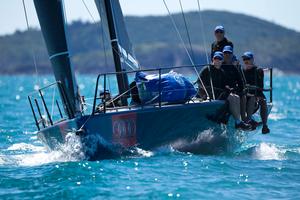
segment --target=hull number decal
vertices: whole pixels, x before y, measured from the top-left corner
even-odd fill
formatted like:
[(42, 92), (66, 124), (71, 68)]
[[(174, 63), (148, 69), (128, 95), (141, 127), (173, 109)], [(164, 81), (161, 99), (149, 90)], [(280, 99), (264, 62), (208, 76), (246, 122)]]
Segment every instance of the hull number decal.
[(113, 142), (119, 144), (120, 144), (125, 147), (127, 147), (134, 146), (136, 143), (137, 142), (136, 137), (136, 113), (132, 113), (128, 114), (118, 115), (112, 117), (113, 137)]

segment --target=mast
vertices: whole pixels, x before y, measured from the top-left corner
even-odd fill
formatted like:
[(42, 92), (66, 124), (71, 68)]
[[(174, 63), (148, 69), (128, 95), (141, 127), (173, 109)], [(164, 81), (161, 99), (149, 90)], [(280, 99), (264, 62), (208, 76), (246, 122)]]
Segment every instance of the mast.
[[(123, 107), (124, 106), (128, 105), (127, 99), (129, 95), (124, 95), (129, 89), (128, 77), (126, 73), (119, 73), (127, 70), (122, 67), (122, 63), (127, 66), (128, 66), (132, 69), (138, 69), (138, 64), (133, 54), (132, 47), (128, 36), (123, 17), (123, 14), (118, 0), (113, 0), (113, 2), (110, 0), (95, 0), (97, 7), (100, 16), (105, 16), (106, 19), (101, 19), (102, 21), (106, 21), (110, 38), (111, 43), (114, 62), (115, 66), (115, 70), (118, 74), (117, 75), (117, 79), (119, 91), (120, 94), (123, 94), (123, 97), (121, 99)], [(104, 14), (101, 15), (102, 11)]]
[(73, 118), (81, 113), (80, 102), (80, 98), (77, 84), (75, 79), (75, 75), (72, 68), (71, 63), (69, 56), (70, 56), (68, 49), (65, 24), (65, 19), (62, 0), (34, 0), (35, 7), (38, 17), (44, 39), (47, 47), (49, 58), (52, 66), (56, 81), (60, 82), (62, 87), (59, 87), (60, 95), (64, 103), (64, 107), (67, 114), (70, 119)]

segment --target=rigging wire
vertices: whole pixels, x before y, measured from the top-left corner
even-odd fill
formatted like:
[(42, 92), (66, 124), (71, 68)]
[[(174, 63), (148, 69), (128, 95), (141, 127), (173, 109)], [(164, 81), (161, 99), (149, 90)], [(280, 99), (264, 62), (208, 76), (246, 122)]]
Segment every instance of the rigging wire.
[(179, 0), (180, 8), (181, 6), (181, 11), (184, 22), (185, 27), (187, 35), (190, 48), (192, 56), (192, 58), (194, 61), (195, 63), (195, 57), (193, 47), (191, 41), (190, 33), (188, 27), (186, 18), (183, 7), (182, 2), (183, 1)]
[(71, 52), (71, 49), (70, 49), (68, 44), (70, 44), (69, 41), (70, 41), (69, 37), (68, 28), (68, 23), (67, 12), (65, 8), (65, 1), (63, 0), (61, 0), (62, 4), (62, 8), (64, 23), (65, 34), (67, 46), (67, 50), (69, 58), (70, 58), (70, 63), (71, 61), (71, 56), (72, 58), (71, 54), (72, 56)]
[[(39, 74), (37, 66), (37, 61), (34, 49), (32, 47), (31, 49), (31, 53), (35, 69), (36, 82), (36, 86), (38, 87), (34, 87), (35, 90), (39, 90), (41, 85)], [(22, 0), (22, 3), (25, 17), (27, 28), (28, 33), (30, 30), (30, 25), (28, 16), (27, 11), (25, 0)], [(43, 113), (42, 120), (44, 120), (45, 118), (46, 122), (48, 121), (48, 117), (45, 113), (46, 113), (46, 109), (43, 103), (43, 107), (44, 115)]]
[(92, 14), (85, 1), (86, 0), (82, 0), (82, 2), (84, 5), (84, 6), (92, 19), (95, 24), (96, 24), (96, 21)]
[[(102, 22), (101, 24), (102, 28), (102, 38), (104, 46), (105, 46), (105, 42), (104, 35), (107, 41), (111, 41), (109, 36), (108, 36), (104, 30), (103, 19), (104, 19), (102, 15), (102, 12), (98, 12), (100, 13), (100, 18)], [(121, 59), (123, 56), (118, 50), (113, 47), (112, 46), (112, 51), (113, 51), (118, 54)], [(127, 59), (123, 59), (123, 60), (125, 63), (126, 64), (133, 70), (135, 70), (135, 68), (133, 65), (132, 67), (130, 63), (128, 63)], [(86, 9), (88, 9), (92, 19), (93, 19), (94, 23), (96, 23), (95, 19), (91, 13), (89, 9), (86, 4)], [(106, 50), (105, 50), (105, 54), (106, 60), (105, 62), (108, 67), (107, 50)], [(81, 0), (83, 1), (85, 0)], [(106, 49), (106, 47), (104, 48)]]
[[(133, 71), (138, 69), (140, 68), (139, 63), (137, 63), (138, 67), (133, 66), (131, 65), (135, 63), (132, 63), (132, 64), (127, 61), (128, 59), (129, 61), (128, 56), (128, 54), (126, 50), (125, 51), (127, 55), (123, 55), (125, 54), (121, 52), (123, 52), (123, 47), (121, 46), (120, 45), (118, 39), (118, 34), (117, 35), (116, 33), (117, 44), (118, 42), (119, 49), (119, 53), (118, 53), (121, 59), (121, 66), (122, 64), (122, 60), (126, 65), (127, 63), (127, 66), (131, 68)], [(118, 27), (116, 24), (116, 20), (114, 20), (114, 25), (117, 33), (118, 33)], [(114, 7), (112, 5), (112, 9), (111, 9), (113, 13), (114, 16), (116, 16)], [(133, 59), (137, 62), (136, 58)], [(120, 48), (121, 47), (121, 50)]]
[(204, 27), (203, 18), (201, 12), (200, 0), (197, 0), (198, 8), (198, 13), (200, 21), (201, 28), (202, 34), (202, 36), (204, 47), (205, 52), (206, 56), (207, 64), (211, 63), (210, 62), (210, 61), (207, 48), (207, 42), (206, 35), (204, 31)]
[[(102, 44), (104, 55), (104, 61), (105, 67), (108, 67), (107, 51), (105, 43), (105, 34), (103, 16), (102, 12), (98, 12), (100, 13), (100, 23), (99, 21), (101, 32), (101, 36)], [(95, 25), (96, 23), (97, 25), (97, 20), (96, 22), (95, 18), (87, 5), (85, 1), (86, 0), (82, 0), (82, 2), (84, 5), (84, 6), (89, 14)], [(111, 87), (110, 80), (108, 77), (109, 81), (108, 82), (108, 87), (111, 92)]]
[(163, 2), (167, 10), (169, 16), (175, 29), (175, 32), (176, 30), (178, 36), (181, 41), (184, 48), (188, 56), (190, 61), (192, 64), (194, 69), (201, 84), (208, 98), (209, 96), (209, 95), (200, 75), (196, 68), (196, 66), (189, 52), (181, 35), (181, 33), (180, 33), (175, 21), (171, 13), (165, 0), (163, 0)]
[[(102, 22), (101, 24), (102, 28), (101, 27), (102, 31), (102, 39), (105, 50), (104, 53), (105, 51), (105, 60), (106, 66), (108, 66), (107, 51), (106, 52), (105, 42), (104, 35), (107, 40), (107, 41), (111, 41), (109, 36), (108, 36), (104, 30), (103, 19), (104, 19), (102, 15), (102, 12), (98, 12), (100, 13), (100, 18)], [(125, 60), (123, 57), (124, 57), (118, 50), (113, 47), (112, 46), (112, 50), (119, 55), (120, 58), (122, 58), (124, 59), (122, 59), (125, 64), (133, 70), (135, 70), (137, 69), (133, 66), (130, 65), (132, 64), (128, 62), (126, 58)], [(88, 11), (89, 14), (94, 22), (95, 24), (96, 22), (96, 21), (93, 15), (92, 14), (92, 13), (88, 7), (85, 1), (83, 0), (82, 1), (85, 7)]]
[[(105, 37), (104, 39), (105, 34), (103, 21), (103, 17), (101, 11), (100, 14), (100, 20), (99, 24), (100, 24), (101, 33), (102, 45), (104, 53), (104, 60), (105, 58), (104, 62), (106, 67), (108, 66), (107, 57), (107, 52), (105, 44)], [(89, 14), (95, 25), (96, 23), (97, 25), (97, 22), (89, 8), (86, 3), (85, 0), (82, 0), (82, 2), (84, 5), (84, 6)]]
[(107, 68), (108, 64), (107, 57), (107, 52), (105, 42), (105, 40), (104, 35), (105, 37), (104, 23), (103, 19), (104, 19), (102, 12), (100, 12), (100, 20), (101, 20), (100, 24), (101, 28), (102, 36), (103, 49), (105, 56), (105, 65)]
[[(69, 45), (71, 40), (70, 41), (70, 36), (68, 27), (68, 23), (67, 12), (65, 8), (66, 8), (65, 4), (65, 0), (61, 0), (63, 19), (64, 31), (66, 40), (67, 50), (69, 60), (71, 67), (72, 65), (72, 54), (73, 56), (72, 50)], [(74, 109), (75, 115), (79, 113), (83, 114), (82, 113), (81, 106), (83, 102), (82, 101), (79, 91), (79, 87), (75, 78), (74, 81), (72, 88), (73, 87), (75, 94), (75, 111)]]
[[(38, 70), (37, 65), (37, 61), (34, 49), (32, 48), (31, 47), (31, 52), (34, 65), (35, 69), (36, 81), (37, 88), (41, 87), (40, 86), (40, 82)], [(25, 2), (25, 0), (22, 0), (23, 7), (26, 23), (28, 32), (29, 31), (30, 31), (29, 19), (28, 18), (27, 10)]]
[[(201, 30), (202, 32), (202, 36), (204, 47), (205, 52), (206, 56), (207, 64), (209, 64), (210, 63), (209, 58), (207, 47), (206, 36), (204, 31), (204, 27), (203, 18), (201, 12), (200, 0), (197, 0), (198, 8), (198, 13), (200, 21)], [(216, 97), (215, 99), (215, 95), (212, 79), (210, 65), (208, 67), (210, 82), (213, 98), (215, 101)]]

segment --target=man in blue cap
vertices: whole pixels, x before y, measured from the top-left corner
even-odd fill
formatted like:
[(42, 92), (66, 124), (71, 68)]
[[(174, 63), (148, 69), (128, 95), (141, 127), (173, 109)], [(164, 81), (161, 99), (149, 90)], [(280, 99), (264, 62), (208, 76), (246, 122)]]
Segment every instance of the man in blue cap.
[(241, 98), (244, 94), (244, 85), (241, 73), (240, 72), (237, 67), (233, 63), (233, 47), (229, 46), (225, 46), (223, 50), (224, 57), (224, 61), (222, 67), (225, 73), (226, 84), (232, 92), (240, 96)]
[[(222, 52), (218, 51), (214, 53), (213, 59), (212, 66), (207, 66), (200, 72), (200, 77), (208, 93), (210, 99), (214, 99), (214, 97), (219, 100), (227, 100), (229, 106), (229, 110), (235, 120), (235, 128), (245, 130), (250, 130), (251, 126), (245, 123), (241, 120), (240, 109), (240, 100), (239, 96), (232, 94), (229, 88), (226, 84), (226, 78), (224, 70), (222, 69), (222, 65), (224, 60), (224, 56)], [(203, 100), (208, 98), (199, 80), (198, 79), (199, 91), (199, 95)]]
[(257, 102), (260, 107), (260, 114), (262, 121), (263, 125), (262, 132), (263, 134), (267, 134), (271, 131), (270, 130), (267, 124), (268, 117), (268, 113), (267, 104), (266, 98), (263, 92), (264, 86), (264, 73), (263, 69), (260, 68), (255, 65), (254, 60), (254, 54), (251, 52), (245, 52), (242, 57), (245, 66), (244, 73), (245, 78), (248, 86), (247, 101), (247, 118), (252, 125), (256, 125), (257, 126), (258, 124), (252, 117), (256, 109), (255, 103), (256, 104)]
[[(214, 99), (214, 97), (217, 99), (222, 99), (222, 100), (226, 99), (223, 94), (225, 90), (225, 74), (223, 70), (221, 68), (224, 57), (222, 52), (215, 52), (213, 58), (212, 66), (207, 66), (203, 68), (200, 74), (200, 76), (207, 90), (210, 99)], [(204, 90), (202, 90), (202, 85), (200, 84), (200, 80), (198, 80), (198, 84), (200, 89), (199, 92), (201, 98), (206, 99), (208, 98)], [(211, 86), (211, 80), (214, 88), (214, 94), (213, 94)]]
[(225, 28), (222, 26), (220, 25), (216, 27), (214, 33), (215, 33), (215, 37), (216, 41), (212, 43), (211, 50), (211, 60), (213, 57), (215, 52), (220, 51), (222, 52), (225, 46), (231, 46), (233, 48), (234, 46), (232, 42), (228, 40), (225, 36)]
[[(238, 96), (240, 100), (240, 104), (233, 105), (239, 108), (233, 108), (239, 110), (240, 110), (241, 119), (245, 122), (246, 122), (246, 116), (245, 118), (246, 108), (245, 103), (246, 99), (245, 92), (245, 86), (242, 75), (241, 70), (239, 65), (235, 65), (234, 62), (234, 54), (233, 47), (232, 47), (228, 45), (224, 47), (223, 51), (224, 57), (224, 61), (222, 67), (225, 73), (225, 80), (227, 89), (230, 91), (232, 96)], [(252, 126), (252, 129), (255, 129), (255, 126)]]

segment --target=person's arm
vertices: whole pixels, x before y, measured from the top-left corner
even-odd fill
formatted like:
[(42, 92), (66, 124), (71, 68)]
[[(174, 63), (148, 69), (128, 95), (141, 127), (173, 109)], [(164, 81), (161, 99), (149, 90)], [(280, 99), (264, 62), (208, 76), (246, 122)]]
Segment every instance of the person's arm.
[(236, 75), (238, 83), (238, 92), (241, 93), (242, 93), (245, 87), (241, 72), (236, 66)]
[(220, 89), (223, 89), (223, 93), (225, 91), (230, 92), (232, 89), (229, 87), (228, 82), (226, 77), (226, 73), (222, 70), (221, 74), (221, 78), (220, 82), (222, 86)]
[[(203, 83), (206, 87), (207, 83), (207, 77), (209, 76), (208, 67), (208, 66), (204, 68), (203, 69), (200, 73), (200, 77), (203, 82)], [(198, 80), (199, 83), (202, 87), (200, 80)]]
[(264, 88), (264, 73), (263, 69), (258, 69), (257, 72), (258, 76), (257, 77), (257, 85), (261, 90), (261, 92)]
[[(214, 41), (211, 45), (211, 60), (210, 61), (214, 60), (213, 59), (214, 53), (214, 48), (215, 44)], [(209, 63), (208, 62), (208, 64), (209, 64)]]
[[(204, 100), (208, 99), (207, 98), (207, 96), (202, 84), (201, 85), (201, 80), (200, 82), (199, 77), (197, 81), (198, 85), (198, 94), (200, 97), (201, 98)], [(208, 69), (206, 66), (205, 69), (204, 67), (200, 73), (200, 77), (204, 85), (204, 88), (205, 86), (207, 90), (206, 81), (206, 79), (208, 75)]]

